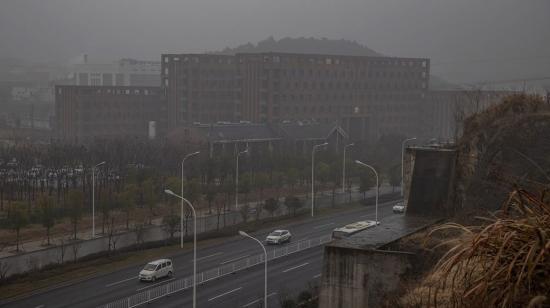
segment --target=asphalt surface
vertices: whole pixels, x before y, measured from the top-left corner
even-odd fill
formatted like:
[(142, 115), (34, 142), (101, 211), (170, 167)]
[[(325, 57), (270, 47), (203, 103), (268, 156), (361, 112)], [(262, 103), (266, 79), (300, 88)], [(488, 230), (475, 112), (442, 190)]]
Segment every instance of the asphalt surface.
[[(2, 307), (38, 307), (42, 308), (59, 307), (94, 307), (129, 296), (156, 286), (165, 284), (170, 281), (165, 279), (152, 283), (138, 282), (137, 275), (143, 266), (132, 266), (115, 272), (71, 284), (67, 286), (40, 293), (18, 301), (2, 305)], [(202, 284), (197, 288), (198, 307), (259, 307), (259, 299), (263, 297), (263, 267), (261, 265)], [(319, 279), (322, 261), (322, 247), (316, 247), (271, 261), (268, 266), (268, 294), (271, 294), (269, 307), (278, 307), (281, 294), (294, 293), (306, 289), (308, 283)], [(293, 242), (317, 238), (331, 233), (334, 228), (360, 220), (374, 219), (374, 205), (317, 218), (311, 218), (283, 227), (291, 230)], [(263, 253), (260, 247), (249, 239), (236, 236), (224, 242), (201, 248), (197, 254), (197, 265), (199, 273), (246, 257)], [(192, 291), (188, 289), (157, 300), (147, 305), (153, 307), (191, 307)], [(170, 256), (175, 266), (174, 280), (192, 275), (192, 249), (175, 256)], [(391, 208), (395, 201), (379, 204), (379, 219), (383, 221), (384, 217), (393, 214)], [(266, 229), (250, 234), (262, 240), (272, 229)], [(278, 246), (267, 246), (268, 252)]]

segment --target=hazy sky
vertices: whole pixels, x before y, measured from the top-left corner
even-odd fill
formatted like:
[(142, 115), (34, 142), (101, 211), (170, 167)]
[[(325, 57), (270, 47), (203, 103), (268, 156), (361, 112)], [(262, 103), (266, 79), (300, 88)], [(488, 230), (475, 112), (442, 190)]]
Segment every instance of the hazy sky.
[(432, 72), (454, 81), (468, 81), (525, 78), (550, 75), (550, 0), (137, 0), (0, 0), (0, 56), (10, 56), (40, 61), (67, 62), (80, 54), (87, 53), (91, 59), (110, 60), (127, 57), (151, 60), (160, 59), (160, 54), (167, 52), (200, 52), (216, 50), (249, 42), (256, 42), (272, 35), (276, 38), (309, 36), (356, 40), (379, 52), (393, 56), (429, 57), (433, 60)]

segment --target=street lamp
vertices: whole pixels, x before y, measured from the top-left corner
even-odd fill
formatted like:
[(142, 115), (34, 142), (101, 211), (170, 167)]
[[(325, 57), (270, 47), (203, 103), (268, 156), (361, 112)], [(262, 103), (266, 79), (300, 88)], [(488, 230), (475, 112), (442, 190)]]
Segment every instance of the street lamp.
[[(169, 189), (165, 189), (164, 192), (168, 194), (181, 199), (182, 202), (181, 214), (183, 218), (183, 202), (187, 203), (191, 209), (193, 214), (193, 225), (194, 229), (193, 234), (193, 308), (196, 308), (196, 273), (197, 269), (196, 264), (196, 251), (197, 253), (196, 244), (197, 235), (196, 230), (196, 213), (194, 208), (192, 204), (188, 200), (183, 197), (176, 194)], [(182, 236), (183, 230), (180, 230), (180, 236)]]
[(243, 231), (238, 231), (238, 232), (241, 236), (249, 238), (257, 242), (262, 248), (264, 252), (264, 301), (264, 308), (267, 308), (268, 303), (267, 302), (267, 252), (262, 242)]
[(92, 238), (95, 238), (95, 169), (105, 164), (106, 162), (104, 161), (92, 167)]
[(401, 164), (402, 162), (401, 175), (401, 197), (405, 196), (404, 195), (404, 151), (405, 143), (408, 141), (416, 140), (418, 138), (414, 137), (412, 138), (405, 139), (402, 143), (402, 157)]
[(345, 180), (346, 162), (346, 151), (347, 147), (355, 146), (354, 145), (354, 143), (350, 143), (352, 144), (345, 145), (343, 151), (343, 166), (342, 183), (342, 193), (345, 193)]
[[(198, 150), (197, 152), (191, 153), (186, 155), (183, 159), (181, 163), (181, 194), (183, 197), (184, 193), (184, 163), (186, 159), (199, 154), (200, 153)], [(182, 212), (180, 218), (180, 247), (183, 248), (183, 231), (184, 217), (183, 212), (184, 202), (182, 198), (181, 202), (181, 206)]]
[(376, 177), (376, 192), (375, 211), (375, 217), (376, 225), (378, 225), (378, 205), (379, 187), (378, 185), (379, 181), (378, 174), (376, 170), (373, 167), (358, 160), (355, 160), (355, 163), (369, 168), (373, 171)]
[(312, 157), (311, 176), (311, 215), (313, 218), (314, 214), (314, 167), (315, 152), (319, 150), (319, 148), (325, 146), (329, 144), (326, 141), (325, 143), (316, 145), (313, 146), (312, 151)]
[(238, 187), (239, 169), (239, 156), (242, 154), (248, 153), (248, 148), (243, 151), (238, 153), (236, 159), (236, 173), (235, 198), (235, 209), (238, 210)]

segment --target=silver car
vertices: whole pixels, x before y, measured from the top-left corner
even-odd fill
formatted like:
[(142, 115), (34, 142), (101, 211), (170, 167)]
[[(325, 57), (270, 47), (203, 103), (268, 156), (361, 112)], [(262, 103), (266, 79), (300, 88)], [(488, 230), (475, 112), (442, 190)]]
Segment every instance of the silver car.
[(290, 242), (292, 237), (291, 233), (287, 230), (275, 230), (268, 235), (266, 239), (266, 244), (281, 244), (285, 242)]

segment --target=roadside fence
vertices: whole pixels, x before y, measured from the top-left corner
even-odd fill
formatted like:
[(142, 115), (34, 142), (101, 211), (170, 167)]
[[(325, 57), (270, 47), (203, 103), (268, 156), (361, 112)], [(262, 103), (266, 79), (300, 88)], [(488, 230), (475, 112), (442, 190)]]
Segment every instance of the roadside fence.
[[(173, 281), (167, 283), (118, 300), (98, 307), (99, 308), (130, 308), (139, 306), (169, 295), (176, 292), (182, 291), (193, 287), (193, 276), (188, 277)], [(197, 285), (240, 271), (253, 267), (264, 262), (265, 254), (260, 254), (199, 273), (197, 273)], [(267, 262), (292, 254), (323, 245), (331, 241), (331, 235), (326, 235), (321, 237), (313, 239), (295, 242), (267, 252)]]

